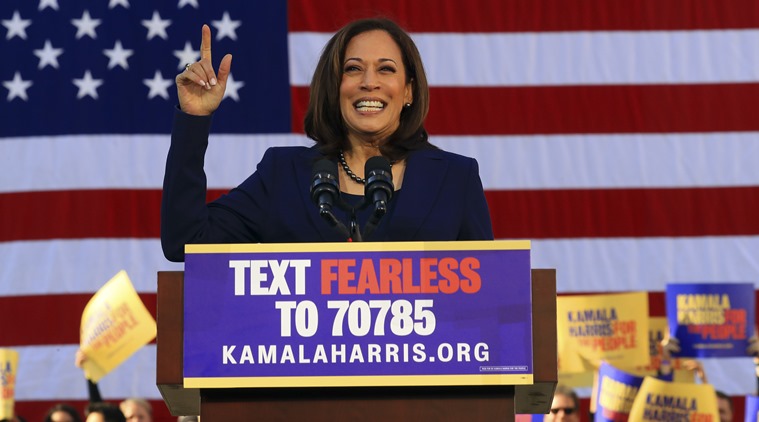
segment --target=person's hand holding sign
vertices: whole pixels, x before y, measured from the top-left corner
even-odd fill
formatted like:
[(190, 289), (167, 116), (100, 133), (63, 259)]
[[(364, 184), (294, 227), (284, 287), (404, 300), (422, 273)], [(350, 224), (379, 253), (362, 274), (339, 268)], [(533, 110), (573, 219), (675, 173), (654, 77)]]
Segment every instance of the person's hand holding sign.
[(185, 70), (176, 76), (176, 81), (180, 110), (192, 115), (210, 115), (217, 109), (224, 96), (228, 76), (230, 72), (232, 56), (228, 54), (224, 56), (219, 66), (218, 75), (214, 71), (211, 58), (211, 31), (208, 25), (202, 25), (202, 38), (200, 50), (201, 60), (185, 66)]

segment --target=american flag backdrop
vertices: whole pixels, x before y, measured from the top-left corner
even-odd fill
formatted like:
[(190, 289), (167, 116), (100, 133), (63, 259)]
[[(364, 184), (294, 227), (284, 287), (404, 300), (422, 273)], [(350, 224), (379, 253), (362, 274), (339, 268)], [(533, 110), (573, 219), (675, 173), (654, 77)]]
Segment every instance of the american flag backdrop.
[[(20, 362), (16, 392), (19, 414), (33, 419), (56, 401), (84, 402), (87, 394), (81, 371), (73, 367), (81, 312), (92, 294), (123, 267), (150, 309), (154, 311), (156, 271), (183, 269), (163, 259), (158, 238), (161, 186), (176, 93), (172, 80), (186, 63), (198, 60), (201, 24), (211, 25), (215, 67), (226, 52), (235, 56), (225, 99), (216, 114), (206, 164), (211, 198), (236, 185), (251, 173), (266, 148), (277, 145), (311, 145), (301, 132), (310, 78), (319, 53), (331, 34), (352, 18), (382, 15), (394, 18), (411, 33), (422, 53), (431, 87), (431, 112), (426, 125), (434, 145), (478, 159), (497, 238), (533, 239), (533, 268), (557, 268), (559, 293), (643, 290), (661, 292), (670, 281), (759, 281), (759, 2), (753, 0), (362, 0), (2, 0), (0, 10), (0, 346), (19, 350)], [(137, 396), (153, 399), (159, 415), (165, 415), (155, 383), (155, 346), (150, 344), (101, 382), (100, 389), (106, 400)], [(734, 396), (753, 393), (757, 387), (750, 359), (704, 362), (712, 384)]]

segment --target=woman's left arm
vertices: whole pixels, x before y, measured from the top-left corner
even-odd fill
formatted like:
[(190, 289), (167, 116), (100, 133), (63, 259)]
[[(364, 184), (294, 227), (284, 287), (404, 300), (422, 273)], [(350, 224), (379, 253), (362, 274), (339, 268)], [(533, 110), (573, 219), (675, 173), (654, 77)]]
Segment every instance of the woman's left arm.
[(470, 167), (466, 185), (464, 206), (467, 208), (463, 215), (463, 219), (457, 240), (493, 240), (494, 238), (490, 214), (483, 187), (479, 174), (479, 165), (475, 159), (470, 159)]

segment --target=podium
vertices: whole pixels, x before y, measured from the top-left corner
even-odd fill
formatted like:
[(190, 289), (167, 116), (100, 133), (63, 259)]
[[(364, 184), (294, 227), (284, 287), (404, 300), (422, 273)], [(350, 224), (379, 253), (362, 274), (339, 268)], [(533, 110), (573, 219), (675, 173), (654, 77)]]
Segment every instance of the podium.
[(159, 272), (157, 290), (157, 386), (172, 415), (200, 415), (203, 422), (247, 420), (320, 421), (358, 420), (365, 421), (513, 421), (515, 413), (548, 413), (557, 381), (556, 292), (556, 274), (554, 269), (531, 269), (533, 355), (533, 384), (512, 386), (378, 387), (342, 388), (217, 388), (209, 389), (185, 388), (183, 374), (184, 284), (184, 272)]

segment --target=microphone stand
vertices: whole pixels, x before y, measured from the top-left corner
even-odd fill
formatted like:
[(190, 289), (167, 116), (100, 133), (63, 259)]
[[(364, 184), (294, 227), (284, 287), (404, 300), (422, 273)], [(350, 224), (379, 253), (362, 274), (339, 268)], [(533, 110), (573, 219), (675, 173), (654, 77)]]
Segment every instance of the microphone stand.
[(327, 207), (320, 207), (319, 213), (322, 218), (332, 227), (336, 229), (339, 233), (349, 239), (352, 237), (348, 230), (343, 223), (339, 221), (332, 211), (332, 210)]
[[(348, 232), (347, 236), (348, 241), (362, 242), (371, 235), (378, 225), (380, 220), (387, 212), (388, 202), (393, 196), (393, 188), (391, 168), (391, 163), (381, 156), (369, 158), (365, 166), (366, 183), (364, 199), (358, 207), (352, 206), (343, 199), (335, 181), (337, 178), (328, 160), (322, 160), (318, 165), (317, 170), (323, 170), (328, 174), (315, 173), (314, 177), (318, 177), (312, 184), (312, 196), (320, 197), (321, 189), (335, 197), (331, 198), (337, 200), (337, 206), (350, 214), (350, 227), (349, 232), (345, 227), (334, 215), (331, 210), (331, 201), (318, 200), (321, 215), (331, 226), (336, 228), (344, 235)], [(356, 214), (357, 210), (362, 210), (373, 204), (374, 208), (362, 235)]]
[(380, 220), (385, 214), (387, 210), (387, 205), (383, 202), (378, 206), (374, 210), (367, 223), (364, 229), (364, 237), (367, 239), (378, 225)]
[(350, 240), (357, 242), (362, 242), (363, 240), (357, 219), (356, 214), (356, 209), (352, 207), (351, 212), (351, 225), (350, 223), (351, 231), (351, 235)]

